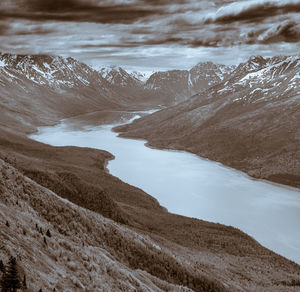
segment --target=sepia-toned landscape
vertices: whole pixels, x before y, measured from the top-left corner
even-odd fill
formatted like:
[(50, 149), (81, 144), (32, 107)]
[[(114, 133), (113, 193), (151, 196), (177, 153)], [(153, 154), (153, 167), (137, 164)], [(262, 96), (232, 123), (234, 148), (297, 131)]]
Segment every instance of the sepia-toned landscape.
[(298, 0), (189, 1), (160, 1), (36, 0), (7, 0), (0, 3), (0, 138), (0, 284), (2, 292), (19, 291), (300, 291), (300, 130), (300, 58), (299, 53), (300, 31), (300, 4)]

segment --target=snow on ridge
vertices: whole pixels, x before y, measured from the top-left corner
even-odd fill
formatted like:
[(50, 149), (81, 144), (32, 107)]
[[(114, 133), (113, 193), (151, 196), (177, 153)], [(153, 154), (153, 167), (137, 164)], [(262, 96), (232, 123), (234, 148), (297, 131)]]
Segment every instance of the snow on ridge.
[[(287, 67), (283, 67), (280, 71), (280, 72), (273, 71), (273, 74), (268, 78), (274, 78), (274, 76), (277, 72), (278, 75), (282, 75), (282, 74), (286, 69), (290, 67), (292, 63), (296, 61), (297, 59), (290, 57), (289, 58), (269, 66), (263, 68), (257, 71), (248, 73), (248, 74), (241, 79), (240, 82), (242, 82), (250, 79), (257, 78), (263, 79), (263, 77), (269, 77), (268, 76), (267, 74), (271, 73), (272, 70), (275, 70), (279, 69), (282, 65), (287, 64)], [(298, 62), (297, 66), (299, 64)]]
[(220, 71), (222, 72), (218, 72), (216, 69), (215, 74), (221, 79), (219, 80), (223, 80), (225, 78), (224, 73), (225, 72)]
[(253, 72), (249, 73), (240, 80), (242, 82), (250, 79), (255, 78), (261, 77), (266, 70), (266, 68), (263, 68), (263, 69)]
[(144, 83), (148, 82), (147, 81), (153, 73), (157, 73), (153, 70), (147, 70), (139, 71), (127, 69), (126, 71), (132, 76), (137, 79), (143, 82)]
[(193, 84), (191, 78), (191, 74), (189, 71), (188, 78), (188, 84), (189, 86), (193, 86)]
[(0, 60), (0, 67), (5, 67), (7, 65), (5, 61), (4, 60)]

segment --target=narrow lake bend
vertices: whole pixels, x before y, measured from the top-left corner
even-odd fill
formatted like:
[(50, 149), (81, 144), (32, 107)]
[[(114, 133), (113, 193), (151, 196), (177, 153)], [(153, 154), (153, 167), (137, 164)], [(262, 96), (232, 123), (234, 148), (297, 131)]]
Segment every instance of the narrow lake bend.
[(300, 190), (273, 184), (263, 181), (253, 180), (241, 172), (226, 167), (218, 163), (202, 159), (195, 155), (184, 152), (152, 149), (145, 146), (145, 141), (139, 140), (120, 138), (111, 129), (117, 124), (79, 128), (74, 128), (64, 121), (60, 124), (52, 127), (41, 127), (37, 133), (30, 136), (32, 139), (56, 146), (74, 146), (89, 147), (107, 150), (114, 155), (115, 159), (109, 162), (108, 167), (111, 174), (130, 184), (142, 189), (154, 197), (171, 212), (187, 216), (234, 226), (252, 236), (263, 245), (276, 252), (300, 264)]

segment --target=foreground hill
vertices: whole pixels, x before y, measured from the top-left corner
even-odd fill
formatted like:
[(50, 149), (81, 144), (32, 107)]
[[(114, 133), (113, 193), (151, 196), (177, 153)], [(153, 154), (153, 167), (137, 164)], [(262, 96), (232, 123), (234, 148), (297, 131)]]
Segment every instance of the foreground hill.
[(300, 187), (300, 130), (296, 125), (300, 125), (300, 66), (299, 55), (290, 57), (277, 57), (266, 59), (259, 57), (252, 57), (246, 62), (241, 64), (222, 82), (194, 96), (186, 101), (176, 106), (165, 109), (136, 121), (132, 124), (119, 127), (122, 136), (144, 138), (148, 140), (150, 145), (166, 148), (186, 150), (244, 171), (256, 178), (262, 178), (293, 186)]
[[(30, 140), (24, 134), (40, 125), (55, 122), (60, 117), (114, 107), (118, 109), (126, 106), (129, 99), (101, 94), (91, 84), (98, 73), (71, 59), (57, 59), (43, 56), (17, 57), (9, 56), (12, 61), (8, 64), (7, 57), (1, 60), (1, 78), (0, 153), (0, 259), (6, 264), (11, 256), (16, 257), (21, 278), (26, 275), (28, 290), (58, 291), (232, 291), (295, 291), (300, 285), (299, 266), (263, 247), (250, 237), (235, 228), (171, 214), (153, 198), (144, 192), (123, 182), (107, 173), (105, 165), (113, 156), (107, 152), (88, 148), (68, 147), (53, 147)], [(99, 79), (104, 93), (109, 86), (106, 80)], [(50, 77), (44, 75), (49, 68)], [(0, 278), (4, 271), (0, 268)], [(56, 62), (61, 63), (55, 68)], [(103, 119), (108, 119), (104, 113)]]
[(171, 264), (175, 263), (174, 257), (168, 249), (164, 250), (155, 242), (148, 237), (137, 233), (123, 226), (118, 225), (112, 221), (60, 198), (52, 192), (42, 187), (20, 174), (17, 170), (0, 160), (0, 176), (1, 190), (0, 205), (1, 211), (0, 215), (1, 227), (0, 235), (1, 245), (0, 258), (6, 263), (11, 255), (17, 258), (21, 278), (26, 275), (28, 291), (37, 291), (41, 288), (45, 291), (53, 291), (54, 287), (58, 291), (138, 291), (167, 291), (192, 291), (160, 279), (138, 267), (139, 263), (133, 264), (134, 253), (141, 253), (145, 259), (153, 256), (153, 265), (157, 257), (158, 264), (162, 259), (159, 254), (162, 253), (171, 260)]
[(40, 288), (44, 290), (70, 291), (100, 291), (104, 289), (112, 291), (237, 291), (293, 291), (298, 287), (300, 279), (299, 266), (273, 253), (260, 245), (250, 237), (235, 228), (170, 214), (152, 198), (143, 192), (122, 182), (106, 173), (104, 166), (106, 160), (111, 158), (107, 152), (90, 149), (71, 147), (52, 147), (25, 139), (12, 134), (1, 132), (1, 157), (7, 161), (0, 160), (0, 222), (1, 226), (0, 239), (2, 246), (0, 253), (0, 258), (5, 264), (11, 256), (17, 257), (21, 275), (26, 274), (27, 286), (35, 292)]

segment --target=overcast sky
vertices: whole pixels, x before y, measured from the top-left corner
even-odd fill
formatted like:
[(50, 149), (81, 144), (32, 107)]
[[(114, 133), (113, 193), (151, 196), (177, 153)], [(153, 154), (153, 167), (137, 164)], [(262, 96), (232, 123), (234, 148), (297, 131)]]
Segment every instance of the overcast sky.
[(109, 65), (119, 65), (128, 69), (149, 70), (161, 70), (175, 68), (188, 68), (201, 61), (211, 61), (227, 64), (235, 64), (253, 55), (260, 55), (265, 56), (298, 54), (300, 50), (300, 0), (244, 0), (240, 1), (222, 0), (208, 1), (184, 0), (0, 0), (0, 51), (5, 52), (25, 54), (52, 54), (66, 56), (70, 56), (94, 66)]

